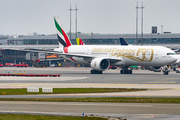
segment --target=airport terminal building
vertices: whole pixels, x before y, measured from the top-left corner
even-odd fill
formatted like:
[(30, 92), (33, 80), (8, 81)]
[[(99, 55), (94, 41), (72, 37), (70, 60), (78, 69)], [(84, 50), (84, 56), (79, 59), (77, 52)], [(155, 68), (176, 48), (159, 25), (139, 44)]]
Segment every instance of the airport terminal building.
[[(140, 35), (139, 34), (136, 40), (136, 34), (98, 34), (88, 33), (90, 34), (84, 33), (78, 33), (77, 36), (82, 39), (83, 42), (88, 45), (98, 44), (101, 45), (116, 45), (120, 44), (120, 38), (125, 38), (129, 44), (136, 45), (141, 45), (142, 42), (144, 46), (145, 45), (155, 45), (164, 46), (168, 47), (172, 49), (180, 49), (180, 34), (165, 33), (161, 34), (157, 33), (145, 34), (143, 36), (143, 42)], [(52, 49), (58, 47), (58, 43), (57, 36), (56, 34), (50, 35), (46, 35), (42, 35), (26, 36), (22, 36), (22, 35), (15, 38), (7, 38), (1, 37), (0, 40), (0, 46), (7, 46), (11, 47), (15, 46), (32, 48), (43, 49)], [(36, 53), (26, 54), (30, 52), (28, 52), (11, 50), (10, 49), (8, 50), (0, 49), (0, 62), (3, 62), (4, 64), (8, 62), (13, 63), (26, 62), (32, 65), (34, 60), (39, 59), (44, 65), (44, 63), (48, 65), (61, 63), (63, 62), (63, 59), (59, 57), (61, 56), (51, 57), (47, 58), (48, 54), (42, 55), (44, 54)], [(71, 35), (71, 40), (72, 44), (77, 44), (76, 42), (75, 35), (73, 32)], [(70, 35), (69, 33), (66, 34)]]
[[(83, 33), (79, 33), (77, 34), (78, 38), (81, 38), (84, 43), (90, 45), (96, 44), (107, 45), (116, 45), (120, 44), (119, 39), (120, 38), (125, 38), (129, 44), (133, 44), (136, 45), (136, 44), (140, 45), (141, 43), (141, 35), (138, 35), (137, 40), (136, 39), (136, 34), (96, 34), (90, 33), (92, 34)], [(57, 45), (58, 43), (56, 34), (52, 34), (54, 35), (46, 35), (28, 36), (18, 36), (18, 38), (2, 39), (0, 40), (0, 44), (3, 45)], [(180, 44), (180, 34), (174, 34), (168, 33), (160, 34), (156, 33), (158, 34), (144, 34), (143, 37), (143, 44), (147, 45), (147, 44), (151, 45), (153, 44), (155, 45), (160, 44), (158, 45), (167, 44)], [(72, 44), (76, 44), (75, 35), (73, 32), (71, 35), (71, 40)]]

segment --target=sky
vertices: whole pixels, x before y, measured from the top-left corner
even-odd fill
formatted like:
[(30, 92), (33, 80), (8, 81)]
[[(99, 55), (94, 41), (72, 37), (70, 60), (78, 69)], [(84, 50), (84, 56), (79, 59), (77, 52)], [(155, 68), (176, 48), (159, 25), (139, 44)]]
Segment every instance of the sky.
[[(68, 10), (71, 4), (72, 8), (75, 9), (77, 3), (77, 8), (79, 9), (77, 13), (78, 18), (77, 19), (78, 22), (77, 27), (78, 31), (84, 33), (88, 33), (113, 34), (136, 34), (136, 4), (138, 1), (138, 6), (141, 7), (143, 1), (143, 5), (145, 8), (143, 11), (143, 33), (151, 33), (151, 26), (158, 26), (158, 33), (161, 33), (161, 26), (163, 26), (163, 32), (180, 33), (180, 0), (0, 0), (0, 34), (7, 35), (28, 35), (36, 32), (39, 34), (55, 34), (56, 30), (54, 24), (53, 16), (58, 15), (65, 32), (68, 32), (70, 29), (70, 13)], [(140, 8), (138, 11), (138, 33), (141, 34), (141, 16), (142, 11)], [(73, 10), (72, 13), (72, 32), (75, 32), (75, 11)]]

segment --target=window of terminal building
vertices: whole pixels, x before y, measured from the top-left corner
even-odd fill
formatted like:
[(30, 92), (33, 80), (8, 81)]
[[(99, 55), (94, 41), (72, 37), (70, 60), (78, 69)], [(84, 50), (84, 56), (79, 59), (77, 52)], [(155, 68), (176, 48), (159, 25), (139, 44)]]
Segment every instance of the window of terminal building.
[(150, 38), (144, 38), (143, 41), (144, 44), (151, 44), (152, 43)]
[(166, 43), (170, 43), (170, 38), (166, 38), (165, 44)]
[(135, 43), (136, 39), (126, 39), (129, 45), (130, 44), (135, 44), (136, 42)]
[(171, 38), (170, 41), (172, 43), (180, 43), (180, 38)]

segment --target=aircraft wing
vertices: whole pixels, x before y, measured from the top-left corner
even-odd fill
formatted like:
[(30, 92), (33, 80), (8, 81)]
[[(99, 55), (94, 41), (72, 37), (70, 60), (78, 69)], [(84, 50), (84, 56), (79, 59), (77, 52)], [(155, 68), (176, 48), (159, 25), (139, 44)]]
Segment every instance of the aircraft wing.
[[(35, 49), (29, 48), (31, 49), (27, 48), (9, 48), (7, 49), (16, 50), (26, 51), (33, 52), (37, 52), (46, 53), (50, 53), (54, 54), (63, 55), (69, 58), (74, 57), (76, 57), (88, 59), (91, 61), (93, 59), (97, 57), (97, 56), (82, 54), (78, 54), (64, 53), (61, 51), (55, 51), (52, 49), (47, 50), (41, 49)], [(124, 59), (120, 58), (108, 57), (104, 57), (102, 58), (107, 59), (111, 62), (109, 63), (115, 63), (119, 61), (121, 61)]]

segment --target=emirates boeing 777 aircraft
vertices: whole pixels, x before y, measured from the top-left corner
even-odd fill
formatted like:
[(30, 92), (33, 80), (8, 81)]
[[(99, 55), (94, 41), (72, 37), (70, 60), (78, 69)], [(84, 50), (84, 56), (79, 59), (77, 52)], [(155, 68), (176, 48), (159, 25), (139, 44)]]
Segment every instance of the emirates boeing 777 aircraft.
[(38, 52), (53, 53), (58, 54), (67, 59), (70, 61), (80, 64), (86, 64), (90, 65), (92, 69), (90, 72), (92, 74), (102, 74), (102, 72), (106, 70), (111, 66), (118, 66), (123, 68), (120, 70), (120, 74), (132, 74), (132, 70), (129, 69), (129, 66), (135, 65), (142, 66), (148, 66), (149, 70), (153, 70), (161, 68), (163, 66), (162, 72), (163, 70), (164, 75), (168, 75), (169, 71), (170, 71), (169, 66), (170, 65), (174, 63), (179, 63), (180, 59), (177, 60), (177, 56), (176, 56), (174, 51), (168, 48), (160, 46), (144, 46), (122, 45), (86, 45), (81, 41), (83, 40), (79, 40), (79, 45), (72, 45), (70, 40), (69, 40), (60, 23), (59, 19), (56, 15), (54, 18), (55, 25), (57, 30), (57, 34), (59, 45), (59, 47), (54, 49), (55, 50), (44, 50), (24, 48), (20, 48), (15, 46), (11, 47), (5, 47), (1, 46), (0, 48), (3, 49), (23, 50), (24, 51)]
[[(135, 65), (142, 66), (147, 66), (158, 67), (165, 66), (165, 68), (168, 68), (168, 65), (170, 65), (177, 61), (177, 59), (175, 56), (175, 52), (165, 47), (159, 46), (132, 46), (112, 45), (72, 45), (70, 40), (69, 40), (60, 23), (59, 19), (56, 15), (54, 18), (55, 24), (57, 31), (57, 35), (59, 43), (59, 48), (54, 49), (54, 51), (49, 52), (59, 54), (66, 59), (73, 62), (80, 64), (86, 64), (90, 65), (92, 69), (90, 72), (92, 74), (102, 74), (102, 71), (104, 71), (108, 69), (110, 65), (113, 66), (121, 66), (123, 69), (119, 72), (122, 74), (132, 74), (132, 70), (128, 70), (129, 66)], [(168, 75), (169, 71), (170, 70), (166, 69), (164, 69), (164, 75)]]

